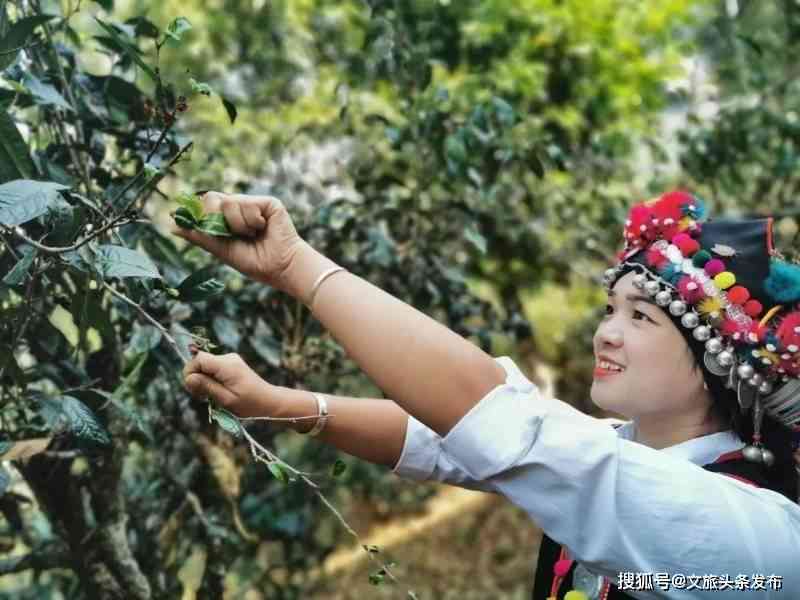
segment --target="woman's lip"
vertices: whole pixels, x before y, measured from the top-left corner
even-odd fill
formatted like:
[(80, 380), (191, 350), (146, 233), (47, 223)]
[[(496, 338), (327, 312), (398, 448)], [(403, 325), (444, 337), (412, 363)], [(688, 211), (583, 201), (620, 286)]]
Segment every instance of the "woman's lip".
[(619, 375), (625, 371), (619, 371), (607, 369), (599, 367), (595, 367), (594, 372), (594, 376), (595, 378), (611, 376), (612, 375)]

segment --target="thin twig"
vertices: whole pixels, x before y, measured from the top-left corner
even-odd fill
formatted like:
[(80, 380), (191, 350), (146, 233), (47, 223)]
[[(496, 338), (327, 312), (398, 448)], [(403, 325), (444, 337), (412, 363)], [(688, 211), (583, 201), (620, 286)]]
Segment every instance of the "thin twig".
[(114, 219), (99, 229), (95, 231), (81, 240), (69, 246), (58, 247), (45, 245), (30, 238), (24, 234), (20, 228), (6, 228), (17, 237), (30, 245), (47, 254), (59, 254), (69, 252), (77, 249), (92, 240), (98, 237), (113, 227), (127, 224), (133, 222), (141, 222), (139, 218), (125, 218), (124, 215)]

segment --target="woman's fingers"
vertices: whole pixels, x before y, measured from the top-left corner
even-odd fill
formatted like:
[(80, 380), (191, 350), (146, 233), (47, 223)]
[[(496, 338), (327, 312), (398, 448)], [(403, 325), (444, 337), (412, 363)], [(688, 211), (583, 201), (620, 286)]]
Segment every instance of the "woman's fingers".
[(223, 407), (227, 407), (235, 405), (237, 400), (236, 396), (219, 383), (208, 376), (201, 373), (193, 373), (186, 377), (184, 383), (187, 390), (194, 399), (201, 400), (208, 397), (218, 404)]

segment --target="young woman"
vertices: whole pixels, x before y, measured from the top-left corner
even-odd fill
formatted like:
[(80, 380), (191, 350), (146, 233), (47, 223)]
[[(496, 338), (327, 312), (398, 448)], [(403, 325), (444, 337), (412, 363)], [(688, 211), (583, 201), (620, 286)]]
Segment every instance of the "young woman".
[(800, 597), (800, 510), (797, 504), (798, 473), (792, 453), (800, 439), (800, 267), (784, 261), (772, 247), (771, 220), (702, 222), (704, 208), (698, 199), (681, 190), (632, 207), (625, 229), (625, 247), (604, 277), (609, 306), (593, 340), (596, 363), (591, 395), (596, 404), (630, 419), (624, 422), (593, 418), (556, 399), (544, 398), (508, 357), (493, 358), (437, 322), (332, 262), (300, 239), (284, 206), (276, 198), (207, 193), (203, 200), (207, 211), (222, 211), (240, 239), (219, 239), (177, 228), (172, 232), (203, 248), (242, 273), (302, 300), (364, 371), (393, 400), (348, 398), (277, 387), (261, 379), (235, 354), (216, 356), (200, 351), (185, 369), (185, 385), (194, 398), (209, 398), (241, 416), (318, 417), (292, 426), (362, 459), (391, 467), (399, 476), (419, 480), (432, 479), (500, 494), (524, 509), (545, 532), (535, 578), (534, 599), (694, 598), (714, 593), (714, 598), (755, 597), (769, 599)]

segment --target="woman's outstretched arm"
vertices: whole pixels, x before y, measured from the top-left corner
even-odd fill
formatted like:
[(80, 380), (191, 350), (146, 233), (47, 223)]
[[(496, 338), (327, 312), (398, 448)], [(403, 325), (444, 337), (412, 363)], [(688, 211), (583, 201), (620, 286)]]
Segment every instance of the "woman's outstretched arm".
[[(505, 373), (492, 357), (470, 342), (433, 319), (354, 274), (348, 272), (336, 274), (323, 282), (314, 301), (314, 314), (350, 356), (383, 392), (409, 413), (443, 437), (476, 403), (494, 388), (504, 382)], [(305, 299), (318, 276), (335, 263), (304, 243), (286, 273), (287, 291), (298, 299)]]

